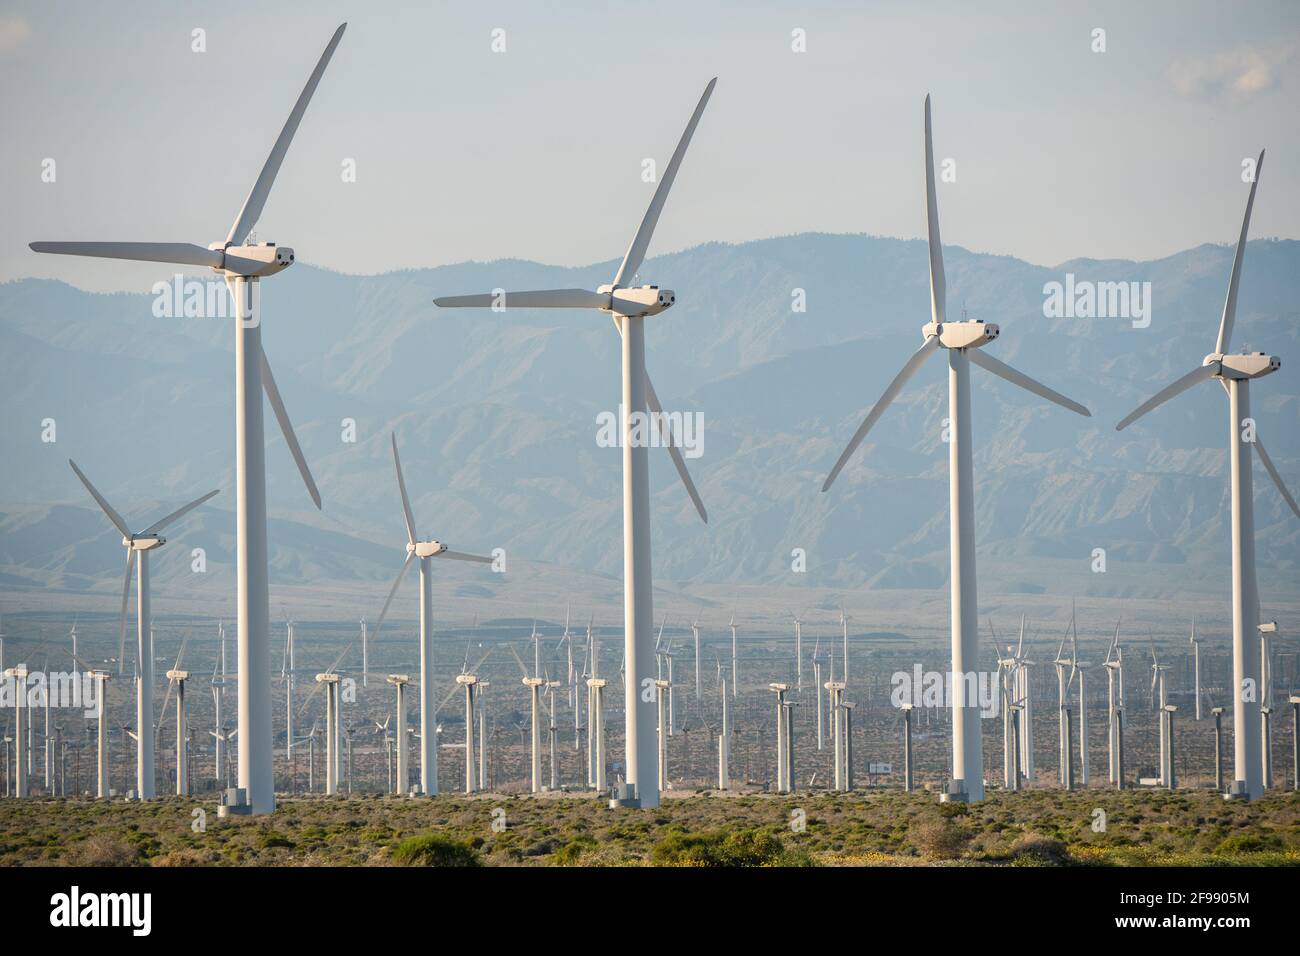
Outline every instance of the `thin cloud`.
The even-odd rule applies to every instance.
[[[1200,100],[1225,98],[1238,100],[1247,98],[1277,85],[1279,68],[1291,58],[1294,48],[1255,49],[1243,47],[1231,51],[1181,58],[1170,63],[1165,72],[1166,79],[1174,91],[1183,97]]]
[[[13,53],[18,49],[30,38],[31,30],[29,23],[22,17],[0,17],[0,55]]]

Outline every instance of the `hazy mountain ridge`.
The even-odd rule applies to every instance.
[[[505,288],[594,287],[614,274],[615,262],[565,269],[509,259],[354,278],[302,265],[263,285],[266,351],[324,497],[325,514],[315,514],[269,415],[268,479],[273,575],[280,581],[389,579],[399,563],[403,533],[387,438],[397,429],[420,530],[471,551],[503,546],[515,557],[617,576],[621,565],[619,454],[595,443],[596,413],[618,406],[617,333],[601,313],[438,311],[433,295]],[[662,451],[651,450],[656,570],[660,578],[927,587],[946,581],[947,510],[945,362],[937,355],[914,379],[828,494],[818,492],[827,470],[870,406],[919,341],[929,310],[924,244],[917,241],[811,234],[733,245],[709,244],[649,261],[641,275],[677,291],[677,307],[647,322],[648,368],[667,407],[704,414],[704,456],[689,463],[711,515],[701,526]],[[1197,364],[1212,347],[1232,252],[1207,244],[1152,263],[1073,261],[1051,269],[952,247],[946,253],[950,309],[1003,326],[990,352],[1092,408],[1092,419],[1075,417],[977,369],[973,374],[980,565],[1007,575],[1044,557],[1087,560],[1093,547],[1105,547],[1111,560],[1227,565],[1226,402],[1213,384],[1201,386],[1118,435],[1112,425],[1143,398]],[[130,521],[218,486],[224,492],[194,520],[219,555],[233,531],[231,341],[228,319],[155,319],[149,295],[94,295],[48,280],[0,284],[0,365],[8,414],[0,428],[4,502],[70,502],[71,506],[12,505],[0,523],[0,571],[71,588],[120,575],[121,549],[65,464],[73,456]],[[1284,368],[1254,388],[1253,405],[1261,436],[1292,487],[1300,492],[1300,377],[1295,373],[1300,242],[1252,241],[1242,282],[1236,345],[1281,354]],[[1079,279],[1152,281],[1154,312],[1150,328],[1135,330],[1127,319],[1044,319],[1042,286],[1070,271]],[[1261,469],[1256,470],[1260,566],[1294,569],[1300,556],[1300,529]],[[790,551],[808,550],[808,576],[790,575]],[[57,421],[58,442],[40,443],[40,422]],[[356,419],[358,442],[341,442],[343,418]],[[790,309],[795,288],[806,290],[807,313]]]

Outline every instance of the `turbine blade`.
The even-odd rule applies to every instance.
[[[408,532],[408,539],[413,546],[416,542],[417,534],[401,467],[396,440],[395,431],[391,437],[393,454],[405,521]]]
[[[1134,421],[1183,391],[1202,381],[1212,377],[1220,370],[1217,362],[1197,368],[1183,376],[1153,396],[1124,418],[1115,426],[1117,431],[1122,430]]]
[[[135,548],[129,548],[125,571],[123,592],[120,615],[119,638],[119,652],[118,659],[119,675],[124,674],[125,637],[126,618],[130,588],[136,553]]]
[[[1262,149],[1255,166],[1255,176],[1250,189],[1235,254],[1215,349],[1216,353],[1226,353],[1229,347],[1235,319],[1239,284],[1254,199],[1264,158],[1264,153]]]
[[[493,563],[493,558],[450,550],[444,550],[437,555],[437,557],[448,558],[455,560],[489,564]]]
[[[927,93],[924,106],[924,126],[927,222],[927,233],[933,322],[940,324],[945,321],[946,307],[946,286],[940,234],[934,173],[931,123],[931,108],[930,97]]]
[[[1266,470],[1291,510],[1296,516],[1300,518],[1300,507],[1285,485],[1282,478],[1256,435],[1254,446]]]
[[[390,605],[402,581],[415,558],[415,551],[409,551],[405,561],[394,582],[387,597],[373,633],[371,639],[377,638]]]
[[[263,350],[262,355],[262,379],[265,392],[287,444],[309,493],[317,509],[321,508],[321,498],[296,436],[274,379],[270,365]]]
[[[285,155],[314,92],[346,28],[345,22],[339,26],[331,38],[295,104],[266,162],[231,228],[226,240],[227,245],[237,245],[242,244],[260,216]]]
[[[679,476],[690,498],[703,522],[707,524],[708,518],[705,507],[686,467],[684,457],[674,443],[670,424],[662,417],[663,410],[647,372],[645,378],[647,404],[655,417],[656,427],[662,431],[664,442]]]
[[[81,481],[105,514],[117,529],[121,532],[124,537],[130,539],[132,535],[123,519],[97,490],[72,459],[68,459],[70,465]]]
[[[206,494],[159,520],[145,530],[144,534],[155,534],[177,519],[218,494],[220,490],[216,489]]]
[[[1090,411],[1084,406],[1027,376],[1003,362],[985,353],[980,349],[968,349],[967,354],[971,361],[988,371],[1039,396],[1085,417],[1091,417]]]
[[[717,82],[716,77],[709,81],[685,130],[660,180],[643,220],[625,255],[612,283],[614,287],[622,287],[635,275],[643,261],[661,213],[695,129]]]
[[[938,336],[929,336],[908,360],[883,393],[853,436],[832,469],[821,489],[825,493],[857,449],[867,434],[907,382],[939,345]]]
[[[169,263],[209,267],[220,270],[224,261],[224,253],[219,250],[213,250],[191,243],[141,242],[58,242],[38,241],[29,243],[29,248],[38,253],[42,253]]]
[[[610,306],[610,295],[582,289],[565,289],[561,290],[540,290],[437,297],[433,300],[435,305],[441,308],[491,308],[495,309],[516,308],[559,308],[576,309],[581,308],[604,309]]]

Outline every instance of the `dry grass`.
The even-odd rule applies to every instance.
[[[1037,790],[1015,794],[992,792],[984,803],[968,807],[940,806],[932,795],[891,792],[720,797],[708,794],[670,799],[654,811],[609,811],[593,797],[445,796],[432,801],[383,797],[286,799],[269,817],[219,821],[212,806],[170,798],[142,804],[46,800],[0,801],[0,865],[169,866],[434,865],[469,862],[488,866],[783,865],[869,866],[892,865],[1020,865],[1161,866],[1300,865],[1300,796],[1276,793],[1252,804],[1227,803],[1209,791],[1075,792]],[[192,810],[206,809],[206,829],[195,831]],[[1093,831],[1097,808],[1106,811],[1105,831]],[[798,809],[807,821],[801,833],[791,827]]]

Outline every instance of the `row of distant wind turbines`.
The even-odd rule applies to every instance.
[[[239,804],[231,812],[267,813],[274,809],[264,451],[261,392],[265,392],[314,503],[321,501],[261,347],[258,283],[293,264],[294,250],[271,243],[247,244],[303,114],[344,32],[344,23],[330,39],[226,238],[206,247],[184,243],[98,242],[33,242],[36,252],[141,260],[210,267],[225,278],[236,306],[236,428]],[[652,285],[632,286],[691,138],[714,87],[709,82],[658,184],[651,203],[611,283],[595,290],[548,290],[436,298],[438,307],[595,309],[609,313],[621,338],[623,506],[626,776],[612,804],[655,808],[659,803],[657,722],[659,698],[651,633],[653,621],[647,444],[638,438],[633,413],[663,411],[645,368],[645,319],[673,306],[675,293]],[[882,394],[837,461],[822,489],[828,488],[904,385],[937,349],[946,349],[949,366],[952,673],[974,674],[978,640],[974,534],[974,491],[969,380],[971,363],[1041,397],[1085,416],[1088,409],[981,351],[1000,334],[996,325],[977,320],[949,322],[934,176],[929,96],[925,101],[925,174],[932,316],[922,330],[923,343]],[[1164,389],[1118,424],[1120,429],[1197,382],[1217,377],[1228,393],[1231,418],[1235,776],[1229,793],[1242,799],[1260,796],[1259,705],[1242,688],[1259,680],[1259,657],[1253,637],[1257,622],[1250,453],[1239,436],[1238,425],[1249,413],[1249,382],[1281,367],[1278,358],[1260,354],[1227,355],[1250,216],[1263,157],[1261,153],[1242,225],[1215,349],[1200,367]],[[945,799],[979,801],[984,793],[979,717],[974,703],[960,695],[954,700],[952,773]],[[403,488],[408,539],[405,569],[420,558],[421,672],[427,677],[431,663],[431,558],[458,556],[436,540],[417,541]],[[436,754],[429,725],[433,711],[430,682],[421,680],[422,792],[433,795]],[[702,520],[708,516],[670,433],[664,442]],[[125,544],[141,554],[141,581],[145,581],[145,552],[157,546],[157,527],[134,537],[122,527]],[[1257,439],[1252,445],[1293,511],[1300,512]]]
[[[556,689],[565,686],[573,719],[573,751],[586,750],[582,786],[604,793],[608,766],[604,714],[604,679],[599,676],[599,646],[592,620],[587,623],[585,644],[578,644],[566,609],[564,630],[555,649],[565,649],[568,676],[554,681],[542,661],[542,636],[534,626],[532,673],[509,643],[531,697],[531,791],[561,790],[557,753],[559,735]],[[1035,783],[1032,669],[1043,661],[1032,660],[1022,617],[1018,644],[1001,652],[990,620],[989,631],[996,652],[1003,733],[1003,787],[1013,791]],[[1092,666],[1080,658],[1074,610],[1053,660],[1057,678],[1058,784],[1066,790],[1090,787],[1087,673]],[[818,752],[830,742],[834,790],[853,790],[853,704],[845,699],[847,679],[837,679],[835,651],[822,655],[820,638],[811,654]],[[477,674],[492,652],[490,647],[471,669],[469,647],[453,688],[436,706],[436,716],[460,690],[465,704],[464,787],[467,794],[488,789],[487,681]],[[794,661],[776,662],[778,673],[789,667],[790,683],[771,683],[766,687],[777,694],[774,791],[794,792],[794,715],[804,701],[802,621],[795,615]],[[316,677],[317,692],[325,691],[324,793],[352,792],[353,744],[358,725],[343,722],[339,674],[333,667]],[[1131,777],[1125,770],[1125,725],[1128,715],[1119,622],[1105,656],[1108,776],[1110,785],[1122,789]],[[168,676],[168,693],[152,736],[124,726],[123,733],[151,750],[166,718],[167,702],[175,691],[174,782],[178,796],[190,796],[189,723],[185,688],[191,675],[180,668],[190,638],[184,639]],[[388,793],[404,794],[410,789],[409,738],[424,736],[406,725],[408,675],[394,674],[387,677],[396,690],[397,746],[394,756],[391,712],[372,732],[384,741]],[[668,742],[678,724],[672,638],[664,642],[665,615],[656,638],[659,789],[669,789]],[[294,747],[307,746],[308,791],[315,790],[319,720],[301,737],[294,735],[294,714],[304,712],[316,695],[299,704],[292,691],[296,653],[294,620],[287,617],[282,679],[286,687],[285,757],[295,781]],[[1176,788],[1172,703],[1166,689],[1168,665],[1161,663],[1152,640],[1150,704],[1159,716],[1157,776],[1138,779],[1138,784]],[[32,721],[19,709],[14,735],[3,742],[14,744],[12,765],[6,748],[4,769],[7,791],[27,797],[35,752]],[[225,630],[220,623],[212,676],[214,780],[230,780],[223,747],[235,734],[223,722]],[[716,660],[721,722],[717,735],[717,789],[731,790],[730,752],[734,730],[730,706],[739,681],[728,682]],[[1275,625],[1261,626],[1260,648],[1264,669],[1261,741],[1264,788],[1273,787],[1271,727],[1273,692],[1270,644]],[[60,724],[51,735],[49,696],[45,696],[44,779],[47,793],[64,796],[64,773],[56,773],[67,747]],[[107,708],[102,699],[96,701],[98,730],[97,795],[110,797]],[[1200,643],[1194,618],[1190,637],[1195,720],[1203,718]],[[698,618],[690,624],[695,646],[693,671],[697,712],[712,736],[702,709],[704,671]],[[904,788],[913,789],[910,704],[904,707]],[[1221,707],[1215,707],[1215,782],[1222,791]],[[845,640],[841,671],[848,677],[847,617],[841,610],[840,623]],[[74,666],[89,667],[78,654],[75,620],[70,633]],[[735,615],[731,619],[732,674],[737,674]],[[549,786],[543,776],[543,732],[549,754]],[[1078,677],[1077,711],[1070,697]],[[148,792],[139,778],[133,796]],[[1300,709],[1300,697],[1291,696],[1292,710]],[[771,660],[755,666],[772,671]],[[441,742],[441,722],[433,735]],[[105,681],[106,673],[87,671]]]

